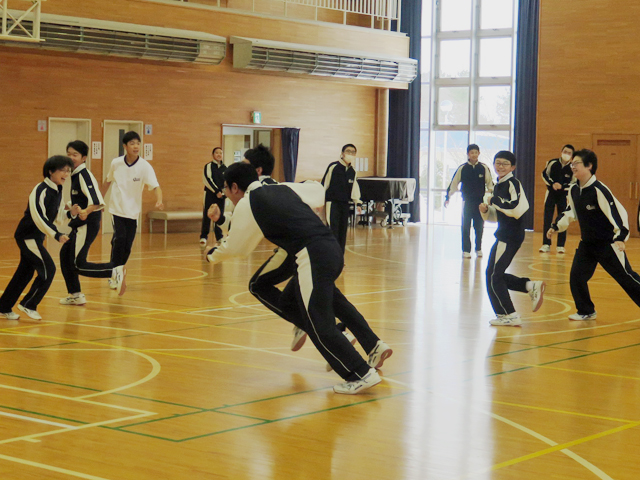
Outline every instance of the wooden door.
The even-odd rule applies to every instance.
[[[593,134],[593,149],[598,157],[598,167],[596,175],[599,180],[610,188],[614,195],[622,204],[625,208],[629,217],[629,224],[631,236],[638,237],[638,220],[637,216],[640,184],[637,177],[638,168],[637,135],[597,134]]]

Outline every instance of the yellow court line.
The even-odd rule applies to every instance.
[[[528,405],[492,400],[491,403],[494,404],[506,406],[511,406],[525,409],[542,411],[552,413],[569,415],[589,418],[616,422],[627,423],[638,423],[637,420],[620,419],[616,418],[588,414],[554,409],[553,408],[539,407]]]
[[[96,476],[82,473],[54,466],[10,456],[0,454],[0,459],[16,463],[41,469],[53,472],[65,474],[70,476],[84,479],[89,480],[109,480],[102,477]]]
[[[610,324],[605,325],[601,325],[593,327],[577,328],[565,330],[548,332],[542,332],[526,334],[520,334],[513,336],[496,336],[495,339],[520,339],[526,337],[533,337],[538,336],[553,335],[565,333],[574,333],[582,331],[602,329],[603,328],[608,328],[640,322],[640,318],[632,320]]]

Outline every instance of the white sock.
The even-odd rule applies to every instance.
[[[527,281],[526,286],[527,291],[531,291],[533,288],[533,282],[531,281]]]

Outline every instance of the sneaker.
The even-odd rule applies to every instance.
[[[304,344],[307,338],[307,333],[303,330],[295,326],[294,325],[293,332],[293,340],[291,346],[291,351],[298,351]]]
[[[21,317],[20,316],[12,311],[5,313],[0,313],[0,317],[3,317],[9,320],[17,320]]]
[[[381,379],[379,375],[374,368],[371,368],[367,374],[362,378],[358,380],[338,384],[333,387],[334,393],[351,395],[358,394],[380,383]]]
[[[349,332],[345,330],[345,331],[342,332],[343,334],[352,345],[355,345],[356,341],[357,341],[355,337]],[[333,370],[333,369],[329,363],[326,363],[326,371],[329,372]]]
[[[125,293],[126,289],[126,284],[125,280],[126,274],[126,270],[123,266],[119,266],[114,269],[115,273],[115,277],[116,289],[119,296],[121,296]]]
[[[373,350],[369,354],[368,365],[373,368],[380,369],[382,366],[385,360],[393,354],[393,350],[384,342],[381,340],[379,340]]]
[[[462,253],[463,258],[471,258],[471,253],[469,252],[463,252],[463,255]]]
[[[204,247],[205,246],[207,245],[207,239],[205,238],[201,238],[199,241],[199,245]]]
[[[543,295],[546,288],[546,283],[542,281],[534,281],[531,289],[528,293],[532,301],[532,311],[535,312],[540,308],[543,302]]]
[[[489,324],[496,326],[520,326],[522,323],[520,316],[517,312],[513,312],[515,313],[504,315],[497,315],[497,318],[491,320]]]
[[[479,258],[483,257],[483,252],[481,250],[477,250],[476,252],[476,256]]]
[[[82,305],[86,304],[86,299],[84,294],[82,293],[78,293],[76,294],[72,294],[67,297],[60,300],[60,304],[65,305]]]
[[[110,289],[117,289],[117,284],[115,280],[115,278],[109,278],[108,280],[108,284]]]
[[[597,318],[597,314],[595,311],[591,314],[584,315],[577,313],[573,314],[569,316],[569,320],[576,321],[589,321],[594,320]]]
[[[542,253],[548,253],[550,250],[550,246],[545,244],[544,244],[540,247],[539,252]]]
[[[565,247],[559,247],[561,246],[557,247],[557,253],[560,254],[564,254],[565,252]]]
[[[35,320],[41,320],[42,318],[40,314],[35,310],[32,310],[27,308],[20,304],[18,304],[18,309],[25,313],[31,318]]]

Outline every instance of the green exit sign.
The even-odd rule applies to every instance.
[[[252,113],[251,111],[251,118],[253,123],[256,124],[261,124],[261,112],[257,111],[253,111]]]

